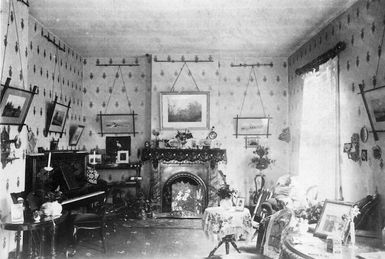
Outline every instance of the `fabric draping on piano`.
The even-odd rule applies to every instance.
[[[251,237],[252,231],[251,216],[249,210],[245,207],[243,211],[237,211],[233,208],[229,210],[224,209],[220,207],[210,207],[205,210],[202,220],[203,229],[209,238],[214,239],[221,240],[224,236],[234,234],[237,240],[241,237],[245,239],[249,239]]]

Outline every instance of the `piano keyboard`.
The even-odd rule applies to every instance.
[[[99,192],[95,192],[80,196],[70,199],[66,200],[61,202],[61,205],[64,205],[76,202],[89,198],[97,196],[105,193],[105,191],[97,191]]]

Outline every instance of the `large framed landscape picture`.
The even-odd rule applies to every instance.
[[[160,107],[161,129],[184,129],[188,128],[201,129],[209,129],[209,99],[210,95],[209,92],[204,92],[201,91],[197,92],[160,92]]]

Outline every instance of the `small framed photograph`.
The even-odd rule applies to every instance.
[[[361,151],[361,160],[363,161],[367,161],[367,150],[363,149]]]
[[[236,206],[236,210],[238,211],[242,211],[244,210],[245,202],[245,198],[243,197],[238,197],[237,199]]]
[[[77,146],[80,138],[84,130],[85,126],[83,125],[78,125],[74,127],[71,127],[70,132],[70,137],[69,146]]]
[[[320,237],[325,238],[328,236],[332,236],[338,234],[336,233],[345,232],[349,223],[345,218],[351,214],[352,204],[350,203],[336,201],[326,200],[324,204],[320,219],[319,220],[315,229],[314,235]]]
[[[246,136],[245,139],[245,146],[246,150],[248,148],[256,148],[259,144],[259,137],[250,137]]]
[[[125,150],[120,150],[122,151],[118,151],[117,154],[116,163],[129,163],[129,151]]]
[[[344,153],[349,153],[351,151],[352,147],[352,143],[344,143],[343,150]]]
[[[89,154],[88,157],[88,163],[92,165],[101,164],[102,162],[102,155],[100,154]]]

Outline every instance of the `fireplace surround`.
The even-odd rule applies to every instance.
[[[197,149],[145,149],[142,154],[142,161],[151,160],[152,164],[152,175],[150,187],[151,198],[155,211],[161,213],[170,213],[173,215],[178,215],[182,217],[197,216],[201,215],[206,207],[217,204],[216,190],[223,184],[223,180],[217,170],[217,163],[221,161],[226,162],[226,150],[220,149],[207,149],[203,150]],[[175,200],[175,196],[177,200],[189,200],[191,198],[196,200],[190,202],[187,211],[175,211],[175,205],[178,201]],[[189,195],[185,195],[183,199],[183,192],[175,186],[182,186],[186,191],[186,185],[189,190]],[[183,210],[182,206],[178,206],[179,210]]]

